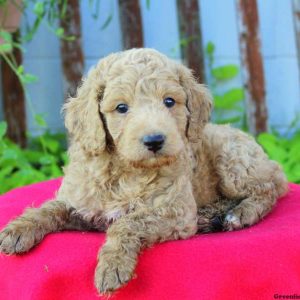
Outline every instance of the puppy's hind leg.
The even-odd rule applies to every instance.
[[[222,198],[211,204],[198,208],[197,217],[198,232],[203,233],[223,231],[230,231],[239,229],[250,226],[256,223],[266,215],[274,206],[279,195],[277,190],[273,182],[268,183],[262,183],[248,188],[249,192],[240,199],[230,199]],[[239,196],[238,190],[235,197]]]
[[[239,199],[240,203],[238,204],[227,213],[224,220],[224,230],[233,230],[238,229],[255,224],[269,212],[275,204],[277,199],[286,193],[288,189],[286,178],[280,166],[275,162],[269,159],[262,149],[253,138],[235,129],[225,126],[210,126],[207,130],[207,137],[211,158],[215,171],[219,178],[217,189],[220,195],[227,199]]]
[[[269,213],[275,204],[278,196],[275,191],[275,189],[271,183],[266,184],[257,187],[249,197],[243,200],[236,206],[227,212],[224,221],[224,230],[230,231],[239,229],[250,226],[256,223]]]
[[[74,229],[75,230],[89,230],[91,226],[86,223],[74,214],[74,209],[68,206],[65,202],[59,201],[48,201],[39,208],[29,208],[19,217],[8,224],[0,233],[0,252],[7,254],[11,254],[27,252],[29,250],[43,239],[46,234],[57,231]]]
[[[287,182],[285,177],[279,166],[275,163],[270,161],[264,161],[262,166],[256,165],[254,175],[242,178],[241,173],[234,177],[229,176],[223,180],[224,185],[223,187],[223,192],[226,197],[238,198],[242,199],[239,204],[228,211],[224,220],[224,230],[230,231],[250,226],[256,223],[268,214],[274,206],[278,198],[287,192]]]
[[[228,212],[233,208],[238,205],[240,201],[238,200],[219,199],[219,200],[215,202],[198,208],[197,213],[197,221],[198,233],[202,233],[217,232],[224,230],[224,226],[225,218]]]

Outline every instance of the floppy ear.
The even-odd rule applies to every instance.
[[[85,152],[90,155],[97,155],[106,150],[110,151],[112,147],[111,143],[112,143],[111,137],[106,127],[104,116],[101,115],[100,110],[100,101],[103,95],[106,83],[106,74],[110,66],[118,55],[113,54],[99,62],[97,66],[92,68],[89,72],[86,78],[83,79],[82,84],[77,90],[77,95],[73,98],[69,98],[63,107],[63,111],[65,114],[65,125],[70,135],[71,142],[74,143],[74,142],[78,143]]]
[[[184,89],[187,96],[186,103],[186,107],[189,113],[187,122],[186,133],[187,137],[190,141],[194,141],[198,140],[201,136],[202,129],[204,128],[205,124],[209,121],[212,108],[212,97],[207,87],[203,84],[199,84],[194,77],[190,69],[189,69],[184,66],[180,65],[179,68],[179,74],[180,82]]]

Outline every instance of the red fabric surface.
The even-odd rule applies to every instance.
[[[291,183],[289,194],[280,200],[273,212],[257,225],[240,231],[199,235],[186,241],[174,241],[156,245],[141,254],[136,272],[137,276],[111,299],[173,299],[273,299],[274,294],[300,294],[300,186]],[[48,235],[41,244],[25,255],[15,256],[0,255],[0,299],[6,300],[89,299],[100,299],[93,285],[93,275],[96,264],[96,258],[98,250],[104,242],[105,234],[98,233],[65,232]],[[37,206],[54,195],[60,184],[60,180],[53,180],[14,190],[0,197],[0,224],[1,228],[11,219],[19,215],[25,207],[30,205]]]

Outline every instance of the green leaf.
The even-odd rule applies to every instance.
[[[20,44],[16,42],[14,42],[12,43],[13,47],[14,47],[22,51],[22,52],[26,52],[25,48]]]
[[[215,108],[219,109],[230,110],[237,110],[242,111],[244,110],[239,107],[236,105],[244,99],[244,92],[242,88],[235,88],[230,90],[223,95],[214,95],[214,104]]]
[[[228,80],[233,78],[236,77],[239,71],[239,69],[237,65],[229,64],[224,66],[213,68],[212,71],[212,75],[213,75],[215,79],[222,81],[224,80]]]
[[[108,27],[108,26],[112,20],[113,16],[112,12],[107,18],[100,28],[102,30],[103,30]]]
[[[205,50],[208,55],[213,55],[215,50],[215,46],[212,42],[208,42],[206,46],[206,49]]]
[[[151,1],[150,0],[146,0],[146,7],[149,11],[150,7],[150,3]]]
[[[281,137],[279,136],[277,136],[277,142],[278,146],[284,148],[288,151],[290,148],[291,144],[289,140]]]
[[[36,82],[39,79],[36,76],[28,73],[27,73],[23,75],[21,75],[20,79],[21,77],[21,81],[25,84],[28,84]]]
[[[5,190],[9,190],[9,189],[17,187],[36,182],[44,180],[48,178],[50,176],[48,176],[42,172],[31,167],[32,166],[28,166],[13,172],[12,174],[6,174],[10,176],[8,176],[2,180],[2,184],[3,182],[5,186],[5,189],[1,189],[1,184],[0,187],[0,192],[5,192]],[[8,168],[4,171],[7,173],[12,168]],[[0,174],[1,176],[1,171]]]
[[[38,114],[37,113],[34,117],[35,120],[37,124],[38,125],[42,127],[47,127],[47,124],[43,116],[44,115]]]
[[[67,1],[63,1],[63,2],[60,13],[60,19],[64,19],[66,15],[68,5],[68,1],[66,0]]]
[[[294,165],[290,168],[286,168],[286,166],[284,166],[284,170],[287,175],[289,181],[291,182],[300,183],[300,163],[296,165]]]
[[[300,165],[300,150],[299,152],[300,146],[300,140],[298,139],[296,140],[292,139],[288,145],[287,143],[287,148],[289,148],[289,152],[290,158],[289,160],[293,162],[294,164],[297,163]]]
[[[179,42],[179,43],[181,47],[186,47],[189,43],[189,39],[187,38],[181,38]]]
[[[7,166],[5,167],[0,169],[0,179],[2,182],[3,177],[4,178],[11,173],[14,168],[13,166]]]
[[[271,134],[267,133],[261,133],[257,138],[257,140],[262,146],[271,159],[275,160],[283,165],[286,163],[289,157],[289,154],[287,150],[279,145],[278,138],[275,136]]]
[[[2,43],[4,44],[0,44],[0,52],[11,52],[13,48],[12,44],[10,43]]]
[[[53,155],[45,154],[47,155],[43,155],[40,159],[39,161],[41,165],[49,165],[55,163],[56,163],[56,159]]]
[[[60,27],[56,29],[55,32],[56,35],[61,38],[62,37],[64,36],[64,28]]]
[[[2,155],[2,153],[6,147],[6,143],[2,140],[0,138],[0,155]]]
[[[292,139],[288,140],[290,148],[297,147],[299,150],[300,148],[300,133],[296,133],[293,137]]]
[[[27,167],[16,172],[10,177],[9,184],[13,187],[19,187],[28,184],[32,183],[46,179],[44,175],[40,172],[30,167]]]
[[[18,158],[18,151],[15,149],[8,148],[6,149],[5,149],[2,155],[1,160],[15,160],[15,162]]]
[[[7,180],[3,179],[2,182],[2,184],[0,186],[0,194],[3,194],[7,192],[8,190],[9,192],[9,188],[7,184],[5,184],[5,181]]]
[[[192,42],[199,39],[199,36],[195,35],[194,35],[192,36],[191,36],[183,38],[180,39],[179,44],[182,47],[186,47]]]
[[[220,124],[231,124],[235,123],[240,122],[242,118],[240,116],[236,116],[234,117],[227,118],[225,119],[217,120],[217,123]]]
[[[220,95],[214,95],[214,108],[217,109],[222,109],[225,107],[223,106],[227,106],[223,103],[223,97]]]
[[[33,10],[35,14],[39,17],[42,17],[44,13],[44,3],[39,1],[40,2],[36,2],[36,4],[34,6]]]
[[[91,11],[93,7],[92,6],[92,5],[95,1],[95,5],[94,12],[92,12],[92,16],[94,19],[98,19],[99,15],[100,7],[100,0],[89,0],[89,7]]]
[[[232,103],[236,103],[244,99],[244,90],[241,88],[235,88],[231,89],[223,95],[223,97],[224,101]]]
[[[8,32],[4,30],[0,30],[0,38],[1,38],[6,42],[10,44],[11,44],[13,40],[12,37],[11,33]]]
[[[7,129],[7,123],[3,121],[1,121],[0,124],[0,139],[2,139],[6,133]]]
[[[32,150],[31,150],[28,149],[24,150],[24,154],[28,161],[32,164],[40,164],[40,160],[41,158],[44,154],[43,152]]]
[[[28,29],[27,34],[23,36],[22,40],[25,42],[27,42],[31,41],[33,37],[37,31],[43,19],[44,18],[36,18],[33,25],[29,28]]]
[[[61,158],[65,166],[66,165],[67,165],[69,161],[69,156],[68,158],[67,152],[63,152],[61,155]]]
[[[23,75],[24,73],[24,67],[25,66],[21,65],[17,68],[17,72],[19,75]]]
[[[257,140],[263,147],[265,143],[271,143],[275,145],[277,144],[277,137],[275,135],[268,133],[262,133],[258,135]]]
[[[63,39],[67,41],[73,41],[77,38],[76,37],[71,35],[69,36],[64,36]]]
[[[62,171],[56,164],[52,164],[51,167],[51,177],[58,177],[63,175]]]
[[[50,137],[45,137],[44,140],[44,144],[47,149],[51,151],[49,152],[56,153],[59,149],[60,145],[58,141],[54,139],[53,139]]]

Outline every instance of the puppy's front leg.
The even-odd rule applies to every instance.
[[[38,208],[29,208],[19,217],[8,224],[0,233],[0,251],[7,254],[22,253],[27,251],[40,242],[46,234],[57,231],[66,230],[87,230],[92,229],[90,224],[88,224],[77,215],[74,209],[70,207],[63,201],[49,201]]]
[[[99,261],[95,275],[95,284],[99,292],[102,294],[110,293],[122,286],[132,278],[136,264],[138,254],[142,248],[151,245],[156,242],[160,242],[173,239],[185,239],[195,234],[197,230],[196,211],[196,206],[191,210],[183,206],[178,206],[174,206],[143,209],[129,214],[119,219],[111,225],[107,232],[107,239],[99,255]]]

